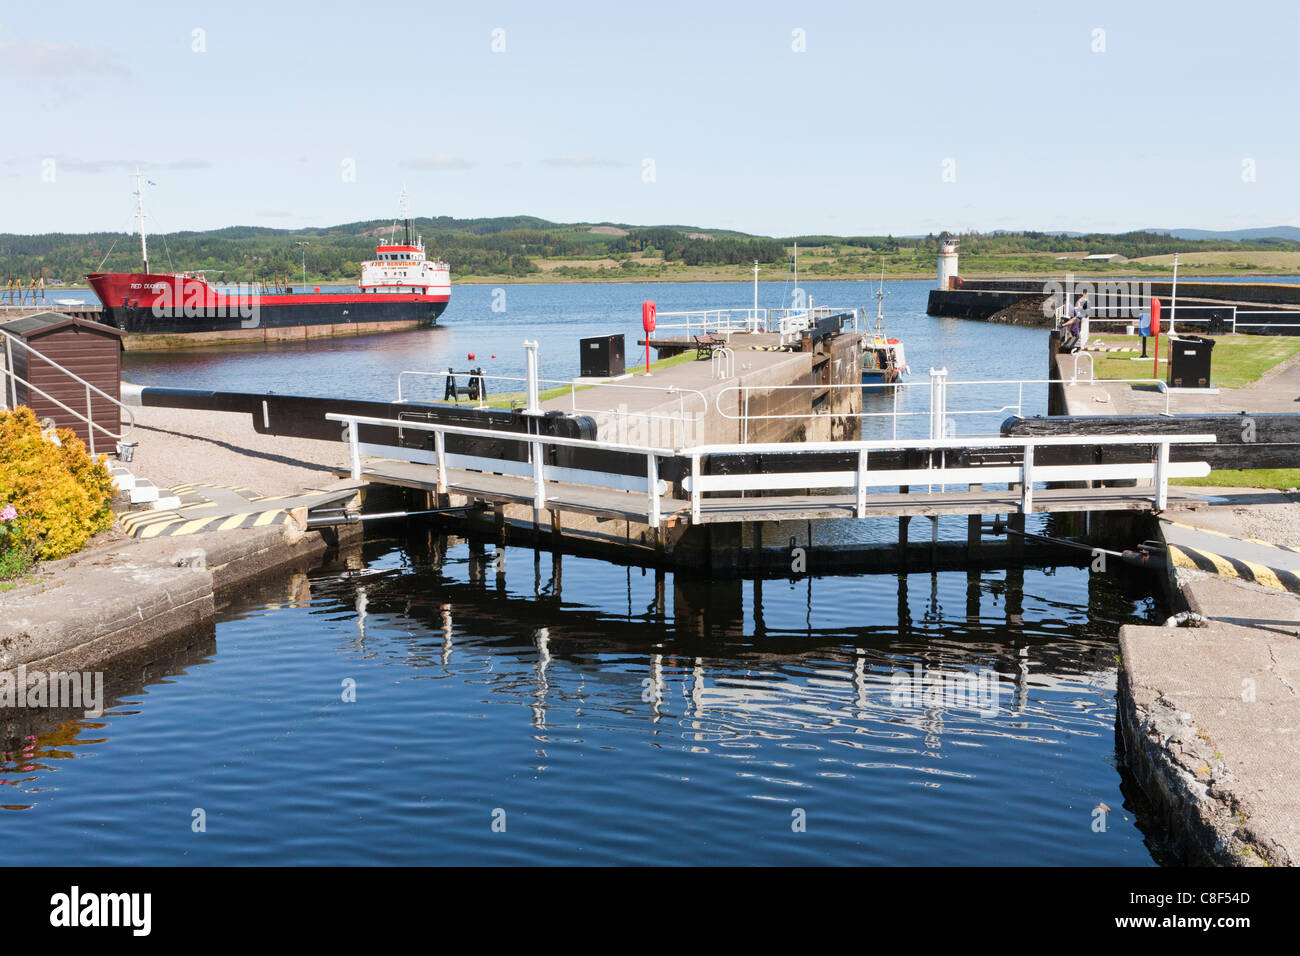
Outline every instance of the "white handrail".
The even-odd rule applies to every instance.
[[[325,419],[346,424],[353,480],[362,479],[360,427],[365,425],[433,432],[435,439],[434,461],[429,462],[427,450],[365,445],[370,448],[409,453],[409,458],[435,465],[438,491],[446,493],[447,459],[444,436],[449,434],[521,442],[529,445],[535,519],[547,505],[546,466],[540,449],[547,445],[616,451],[647,456],[645,516],[652,526],[659,526],[662,488],[657,472],[660,457],[686,457],[691,468],[687,482],[692,520],[699,522],[704,491],[755,491],[779,488],[855,488],[857,517],[866,517],[866,487],[900,485],[933,485],[998,483],[1019,484],[1021,514],[1033,513],[1033,481],[1072,480],[1082,481],[1148,477],[1155,482],[1155,509],[1165,510],[1170,477],[1195,477],[1209,474],[1206,462],[1169,463],[1169,448],[1176,444],[1210,444],[1218,441],[1213,434],[1026,436],[974,439],[944,438],[797,443],[725,444],[676,449],[617,444],[609,442],[334,413],[326,413]],[[856,470],[702,476],[701,458],[772,453],[793,457],[856,453]],[[916,450],[933,451],[973,448],[1020,450],[1022,463],[961,466],[872,472],[867,469],[871,452]],[[1117,464],[1056,466],[1034,465],[1036,448],[1071,446],[1120,446],[1124,445],[1154,446],[1155,452],[1152,465]],[[521,463],[501,459],[502,469],[521,468]],[[569,471],[597,473],[580,467]]]
[[[763,386],[729,385],[719,390],[714,399],[714,409],[722,418],[735,421],[778,420],[804,420],[815,414],[824,414],[846,419],[865,419],[888,418],[894,420],[913,417],[928,418],[935,413],[931,407],[918,411],[904,411],[899,408],[898,397],[908,389],[925,389],[932,400],[934,396],[930,381],[918,382],[874,383],[842,383],[822,385],[781,385]],[[755,414],[748,412],[748,395],[752,392],[764,393],[781,390],[827,391],[831,389],[890,389],[894,398],[893,409],[886,411],[829,411],[816,413],[800,412],[789,414]],[[945,382],[943,393],[947,397],[947,389],[953,386],[983,387],[988,386],[1018,386],[1019,394],[1015,402],[992,408],[960,409],[944,408],[944,417],[990,415],[1011,412],[1023,415],[1024,385],[1058,385],[1067,386],[1107,384],[1154,385],[1165,397],[1164,415],[1169,415],[1171,394],[1166,383],[1159,379],[1149,378],[1080,380],[1077,376],[1070,379],[1024,379],[952,381]],[[724,395],[737,391],[741,396],[739,404],[747,410],[737,416],[724,406]],[[728,400],[727,406],[738,404]]]
[[[791,454],[829,454],[862,450],[871,451],[941,450],[971,448],[1015,448],[1027,445],[1046,446],[1174,444],[1210,444],[1218,441],[1213,434],[1164,434],[1150,435],[1128,434],[1123,435],[1013,436],[960,438],[884,439],[790,443],[726,444],[695,446],[681,451],[702,456],[772,453]],[[501,432],[493,432],[493,436],[501,436]]]
[[[648,524],[657,528],[661,522],[661,499],[664,489],[658,475],[658,458],[676,454],[673,450],[643,446],[622,445],[605,442],[545,435],[444,425],[428,422],[419,422],[327,413],[325,419],[347,424],[351,476],[358,481],[362,476],[359,430],[360,425],[383,426],[434,432],[435,441],[435,460],[438,492],[445,493],[447,489],[447,455],[444,438],[447,434],[518,441],[529,445],[533,488],[534,519],[540,520],[540,512],[547,506],[546,467],[541,451],[544,445],[567,447],[589,447],[646,455],[646,515]]]

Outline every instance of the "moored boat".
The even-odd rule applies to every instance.
[[[874,330],[863,336],[861,379],[862,384],[892,384],[900,381],[903,375],[909,371],[906,361],[904,347],[899,339],[888,337],[884,329],[883,316],[883,271],[880,286],[876,293],[877,303],[877,318]]]

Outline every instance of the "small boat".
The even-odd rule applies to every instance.
[[[874,329],[862,338],[862,354],[861,381],[862,385],[898,383],[909,370],[905,357],[904,347],[899,339],[888,337],[884,329],[883,318],[883,269],[881,283],[876,293],[877,303],[877,321]]]

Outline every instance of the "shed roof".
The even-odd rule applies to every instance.
[[[50,332],[68,325],[75,325],[121,337],[125,336],[125,331],[103,323],[84,319],[52,311],[46,311],[0,323],[0,329],[19,338],[26,338]]]

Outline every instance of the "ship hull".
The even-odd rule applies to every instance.
[[[390,326],[397,324],[406,327],[434,325],[448,305],[448,299],[437,300],[431,297],[418,297],[421,301],[409,301],[417,297],[374,294],[345,301],[281,304],[263,301],[252,315],[229,314],[230,310],[222,308],[183,310],[171,314],[144,307],[103,305],[106,322],[133,335],[173,335],[215,332],[256,332],[260,329],[280,329],[309,327],[357,326],[360,333],[370,326]],[[330,294],[321,294],[318,298],[337,298]],[[400,298],[408,301],[383,301]]]
[[[197,336],[227,340],[277,338],[282,330],[304,330],[304,335],[360,334],[364,332],[434,325],[449,303],[450,287],[427,293],[351,292],[263,293],[250,290],[227,294],[189,276],[120,273],[87,276],[103,307],[103,320],[133,337],[166,338]]]

